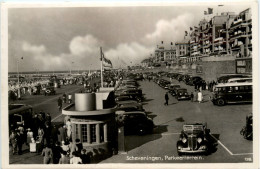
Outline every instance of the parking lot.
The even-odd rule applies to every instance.
[[[204,102],[202,103],[187,101],[178,101],[170,95],[169,106],[164,106],[164,95],[166,91],[152,81],[142,81],[140,82],[146,100],[144,103],[144,108],[147,112],[148,116],[152,118],[157,127],[152,135],[140,136],[126,136],[126,142],[127,154],[120,154],[103,161],[103,163],[109,162],[148,163],[152,162],[157,163],[183,163],[181,162],[207,163],[214,162],[219,163],[242,162],[251,162],[253,155],[253,142],[245,139],[239,133],[242,128],[245,124],[246,115],[252,112],[252,104],[246,104],[228,105],[221,107],[213,105],[209,98],[211,93],[208,91],[203,91]],[[195,122],[206,122],[208,127],[211,131],[211,140],[216,146],[216,150],[207,156],[190,156],[188,155],[178,158],[176,144],[179,139],[179,135],[182,129],[182,125],[185,123],[193,123]],[[181,87],[187,88],[189,93],[194,90],[194,86],[188,86],[181,82]],[[179,82],[173,79],[173,83],[179,84]]]
[[[143,106],[149,117],[151,117],[157,127],[154,130],[153,134],[141,136],[134,135],[126,136],[125,143],[127,153],[115,155],[100,162],[103,163],[229,163],[252,162],[253,158],[253,142],[245,139],[239,133],[242,128],[245,124],[246,115],[252,111],[252,104],[227,105],[222,107],[214,106],[209,99],[210,91],[203,91],[204,99],[203,103],[187,101],[178,101],[170,95],[169,103],[168,107],[164,105],[164,95],[166,91],[152,81],[139,81],[145,98]],[[177,154],[176,144],[179,139],[179,135],[182,129],[183,123],[193,123],[196,122],[206,122],[208,127],[211,131],[211,142],[216,145],[216,150],[207,156],[203,155],[186,155],[179,157]],[[43,110],[50,113],[54,122],[63,121],[63,117],[57,110],[57,98],[64,92],[68,93],[80,90],[81,86],[66,86],[58,90],[57,96],[37,96],[25,98],[19,102],[33,104],[35,112]],[[23,156],[16,156],[10,155],[10,164],[38,164],[42,163],[42,156],[30,153],[25,148]],[[189,93],[194,90],[194,86],[188,86],[181,82],[180,87],[187,88]],[[173,79],[173,83],[180,83]],[[35,97],[37,97],[37,102],[35,101]]]

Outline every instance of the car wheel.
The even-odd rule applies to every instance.
[[[178,156],[182,156],[184,154],[178,151],[177,154],[178,152]]]
[[[217,105],[220,106],[224,106],[225,104],[225,103],[224,99],[218,99],[217,101]]]

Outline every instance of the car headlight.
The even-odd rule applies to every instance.
[[[184,143],[188,142],[187,141],[187,140],[184,136],[182,139],[183,144]]]
[[[201,150],[206,150],[207,147],[204,145],[203,145],[198,148]]]
[[[202,138],[198,138],[197,140],[199,144],[200,143],[202,142]]]

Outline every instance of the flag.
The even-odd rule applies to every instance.
[[[189,35],[188,34],[187,30],[186,32],[185,30],[185,36]]]
[[[208,14],[207,11],[204,11],[204,15],[207,15]]]
[[[213,8],[208,8],[208,14],[213,14]]]
[[[163,41],[160,42],[163,44]]]
[[[194,30],[192,29],[194,28],[190,27],[190,31]]]
[[[173,42],[171,42],[171,45],[173,45]]]
[[[104,56],[104,53],[102,51],[101,57],[101,61],[105,60],[103,61],[111,66],[108,66],[104,64],[102,64],[106,67],[112,67],[112,62]]]

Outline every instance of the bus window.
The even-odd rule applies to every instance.
[[[234,88],[236,92],[239,91],[239,87],[237,86],[234,87]]]
[[[244,86],[240,86],[239,89],[240,91],[244,91],[245,89],[245,87]]]

